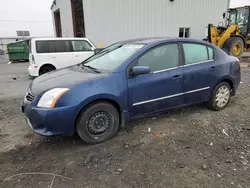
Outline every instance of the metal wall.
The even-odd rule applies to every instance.
[[[69,0],[57,0],[56,3],[57,4],[53,6],[52,11],[52,18],[54,30],[54,36],[56,36],[55,21],[54,17],[54,13],[55,11],[60,10],[61,23],[62,31],[62,36],[65,37],[74,37],[73,25],[72,14],[71,5],[71,1]]]
[[[200,39],[205,38],[206,28],[209,23],[217,24],[223,21],[222,15],[229,7],[229,0],[175,0],[171,2],[170,0],[83,0],[83,1],[86,35],[89,38],[98,46],[106,46],[116,41],[134,38],[158,36],[179,37],[179,27],[191,27],[191,38],[195,38]]]

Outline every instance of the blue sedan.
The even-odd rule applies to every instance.
[[[241,77],[239,61],[237,58],[227,55],[224,51],[209,43],[192,39],[170,38],[150,38],[125,41],[116,43],[104,49],[77,66],[73,66],[63,69],[42,75],[34,80],[29,87],[22,103],[22,111],[25,113],[28,125],[33,131],[41,135],[47,136],[58,135],[70,136],[76,132],[84,141],[92,144],[102,142],[110,138],[116,134],[119,128],[125,126],[130,120],[162,112],[173,108],[186,106],[201,103],[206,103],[208,107],[217,110],[222,110],[227,106],[230,100],[231,96],[235,95],[236,90],[240,82]]]

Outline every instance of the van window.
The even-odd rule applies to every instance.
[[[36,49],[37,53],[53,53],[68,52],[72,52],[72,46],[71,41],[61,40],[56,40],[54,41],[51,40],[47,41],[36,41]]]
[[[83,41],[77,40],[76,41],[72,41],[73,51],[75,52],[88,51],[92,51],[91,47],[92,47],[87,41]]]
[[[36,52],[39,53],[49,53],[49,50],[48,41],[36,41]]]
[[[71,42],[70,41],[60,40],[56,40],[55,42],[54,40],[55,46],[55,52],[72,52]]]

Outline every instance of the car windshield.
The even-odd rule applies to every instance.
[[[127,59],[137,51],[143,47],[145,45],[139,44],[121,44],[117,43],[115,44],[110,46],[102,50],[98,53],[94,55],[90,58],[83,62],[82,65],[83,67],[87,67],[92,69],[95,70],[107,72],[111,72],[112,71],[120,65]]]

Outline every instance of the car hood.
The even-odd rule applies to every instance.
[[[62,88],[69,88],[75,85],[84,81],[92,80],[106,75],[108,74],[98,73],[93,73],[89,70],[84,69],[76,65],[77,66],[73,66],[55,71],[47,73],[38,77],[34,79],[30,86],[30,88],[31,92],[35,95],[39,95],[44,92],[50,89],[59,87]]]

